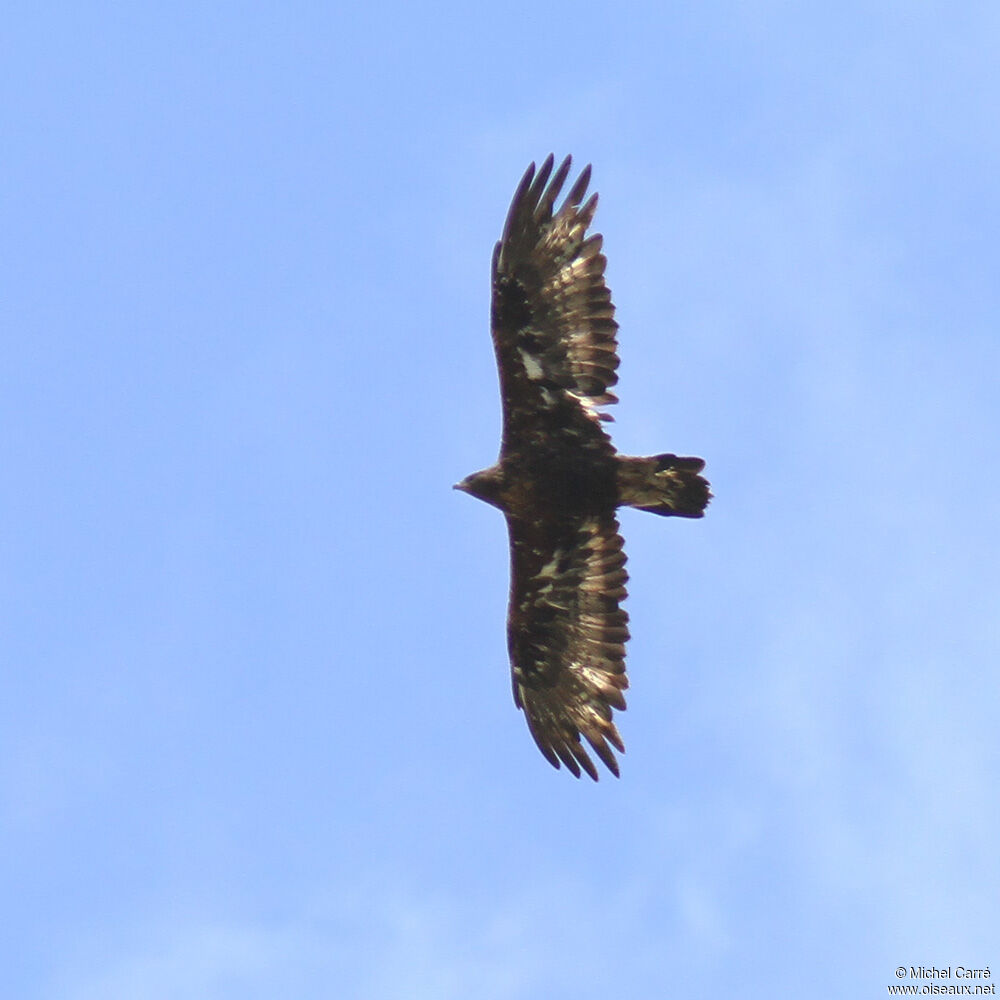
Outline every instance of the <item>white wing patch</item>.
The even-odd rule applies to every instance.
[[[538,607],[545,605],[556,607],[550,596],[554,587],[559,564],[565,554],[563,550],[557,548],[553,557],[543,565],[533,579],[535,586],[531,588],[521,604],[521,608],[525,611],[533,606]]]
[[[537,577],[554,577],[560,562],[566,554],[564,550],[556,547],[553,557],[545,564],[541,567],[537,574]]]
[[[599,404],[595,404],[592,398],[578,393],[566,388],[565,393],[585,410],[590,415],[600,418],[602,415],[597,408]]]
[[[517,348],[528,378],[533,381],[537,381],[543,377],[544,373],[542,366],[537,359],[522,347]]]

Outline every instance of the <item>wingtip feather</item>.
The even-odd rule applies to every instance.
[[[552,212],[552,208],[564,183],[569,171],[571,163],[571,157],[567,156],[562,162],[549,183],[538,199],[538,203],[534,213],[537,220],[550,219]]]
[[[567,197],[567,204],[574,206],[579,205],[589,185],[591,176],[591,164],[587,164],[574,184]]]

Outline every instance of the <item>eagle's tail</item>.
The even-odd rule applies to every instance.
[[[619,456],[617,470],[619,505],[629,506],[661,515],[701,518],[712,495],[707,481],[698,474],[704,467],[704,461],[699,458],[662,454],[656,456],[639,458]]]

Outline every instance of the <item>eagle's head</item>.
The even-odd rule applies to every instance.
[[[469,475],[459,483],[455,484],[453,488],[465,492],[494,506],[501,507],[501,497],[504,485],[503,473],[499,464],[492,467]]]

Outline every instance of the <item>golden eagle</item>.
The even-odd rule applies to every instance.
[[[578,778],[582,769],[596,781],[599,775],[580,738],[581,734],[614,775],[620,772],[609,742],[622,753],[625,749],[612,719],[612,709],[625,710],[627,614],[619,605],[626,595],[625,557],[615,510],[623,504],[666,516],[701,517],[711,496],[700,459],[669,454],[638,458],[618,455],[601,422],[612,418],[597,408],[617,402],[610,389],[617,381],[616,328],[600,235],[585,236],[597,206],[596,193],[581,206],[592,171],[588,164],[557,211],[553,207],[571,168],[569,155],[554,173],[551,154],[537,171],[532,162],[516,190],[492,262],[492,335],[499,372],[503,409],[503,433],[499,460],[492,468],[472,474],[455,487],[499,508],[507,520],[511,554],[511,583],[507,632],[515,699],[543,756],[557,769],[561,762]]]

